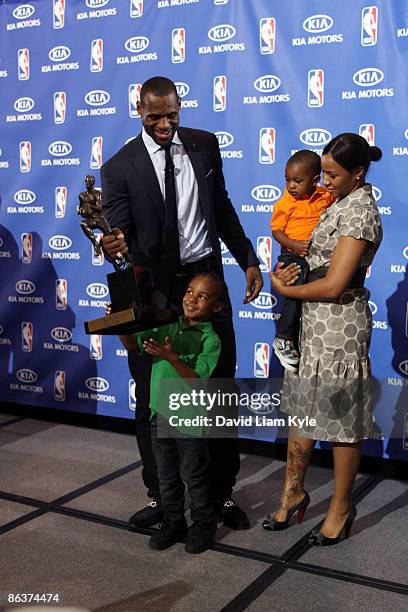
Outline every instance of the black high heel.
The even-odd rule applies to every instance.
[[[350,537],[351,531],[352,526],[357,514],[357,508],[353,505],[343,528],[338,536],[334,538],[331,538],[324,535],[317,529],[313,529],[310,536],[308,541],[309,545],[318,546],[329,546],[337,544],[340,540],[344,528],[345,538],[343,539],[347,539]]]
[[[265,530],[274,531],[286,530],[289,526],[289,521],[292,515],[296,512],[298,512],[297,519],[297,524],[302,524],[306,510],[310,502],[310,498],[307,492],[306,493],[302,500],[294,507],[288,511],[287,519],[284,521],[278,521],[271,516],[272,515],[267,515],[263,522],[262,526]]]

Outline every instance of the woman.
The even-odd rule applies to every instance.
[[[332,442],[334,462],[334,490],[326,517],[319,531],[313,530],[309,543],[313,545],[329,545],[337,543],[344,529],[347,538],[357,511],[352,505],[352,490],[360,461],[362,440],[372,436],[373,426],[368,385],[370,366],[368,354],[372,324],[371,313],[368,303],[369,292],[363,287],[367,268],[371,263],[382,239],[381,221],[371,188],[364,180],[371,161],[378,161],[383,156],[379,147],[370,147],[365,139],[354,133],[344,133],[336,137],[324,148],[321,162],[323,184],[337,200],[323,213],[311,239],[307,260],[311,270],[308,283],[300,286],[290,286],[298,274],[295,264],[270,274],[273,288],[284,296],[302,300],[301,358],[298,375],[285,371],[282,410],[294,416],[316,420],[291,429],[288,444],[287,468],[279,508],[273,517],[267,516],[263,525],[266,529],[279,530],[287,527],[291,515],[298,510],[298,522],[302,520],[310,498],[303,488],[305,472],[316,440]]]

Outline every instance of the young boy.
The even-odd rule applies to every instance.
[[[171,386],[178,388],[176,379],[209,378],[216,366],[220,352],[221,343],[210,321],[212,315],[221,311],[226,299],[226,289],[224,281],[215,273],[204,273],[194,277],[190,282],[183,299],[183,315],[178,322],[129,336],[119,336],[127,350],[143,350],[153,356],[150,390],[152,445],[158,471],[161,499],[164,518],[159,531],[150,538],[149,545],[154,550],[164,550],[186,536],[185,551],[192,553],[200,553],[212,546],[216,528],[214,503],[208,477],[207,439],[200,437],[159,437],[158,432],[158,420],[163,419],[167,422],[169,414],[169,394],[164,391]],[[184,515],[184,481],[186,482],[191,501],[191,517],[193,522],[189,530]],[[191,407],[178,409],[177,417],[182,417],[184,412],[191,416]]]
[[[300,268],[300,274],[295,284],[304,284],[308,270],[308,265],[305,258],[308,253],[308,241],[324,210],[333,203],[333,198],[325,188],[318,186],[321,170],[321,164],[320,157],[314,152],[307,150],[300,150],[290,157],[286,165],[285,174],[286,188],[283,196],[274,206],[271,222],[272,234],[275,240],[280,243],[282,249],[278,261],[287,265],[291,263],[297,263]],[[299,355],[297,346],[299,331],[301,307],[301,301],[286,298],[284,302],[280,319],[278,320],[276,337],[273,343],[274,351],[284,368],[293,371],[298,371]]]

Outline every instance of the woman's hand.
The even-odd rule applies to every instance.
[[[301,269],[297,264],[293,263],[286,266],[281,262],[279,262],[276,267],[274,272],[272,272],[269,274],[273,289],[285,296],[285,287],[289,286],[294,284],[300,274]]]

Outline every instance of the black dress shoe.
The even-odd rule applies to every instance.
[[[289,526],[289,521],[292,515],[296,512],[298,512],[297,519],[298,524],[302,523],[304,518],[305,512],[310,502],[310,498],[307,492],[306,493],[302,500],[298,504],[288,511],[287,517],[285,521],[278,521],[271,516],[272,515],[267,515],[263,522],[262,526],[266,530],[275,531],[286,530]]]
[[[220,504],[219,509],[224,525],[234,530],[238,530],[249,529],[250,525],[248,517],[242,509],[229,497]]]
[[[200,553],[212,547],[214,542],[214,536],[217,530],[217,526],[215,521],[206,522],[200,521],[194,521],[190,528],[186,539],[185,548],[186,551],[192,554]]]
[[[158,532],[151,536],[149,540],[149,547],[154,550],[164,550],[170,547],[179,541],[184,539],[188,531],[186,520],[184,518],[179,520],[171,520],[167,518],[160,524],[160,528]]]
[[[317,529],[313,529],[309,537],[308,545],[319,546],[329,546],[337,544],[340,540],[344,528],[345,539],[348,539],[350,536],[352,526],[357,514],[357,511],[354,504],[347,518],[344,526],[337,537],[333,538],[328,537],[323,534]]]
[[[129,522],[132,526],[139,527],[147,527],[152,526],[158,523],[163,520],[163,514],[161,504],[159,499],[156,499],[149,502],[147,506],[130,517]]]

